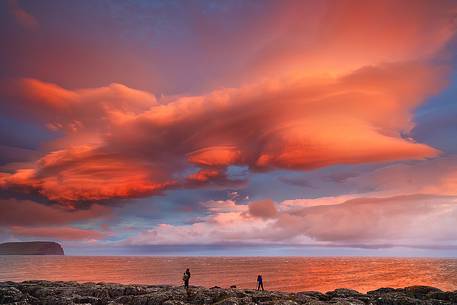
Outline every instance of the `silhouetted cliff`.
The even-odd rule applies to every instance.
[[[64,255],[64,251],[61,245],[55,242],[37,241],[31,242],[9,242],[0,244],[0,255]]]

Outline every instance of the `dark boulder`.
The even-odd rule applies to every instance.
[[[326,295],[330,297],[330,299],[335,298],[342,298],[355,297],[362,296],[362,294],[355,290],[344,288],[340,288],[332,291],[327,292]]]
[[[428,286],[411,286],[401,289],[398,290],[401,291],[406,295],[415,298],[425,300],[423,299],[427,299],[427,295],[433,293],[439,293],[443,291],[440,289]]]

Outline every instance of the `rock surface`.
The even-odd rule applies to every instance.
[[[31,242],[9,242],[0,244],[0,255],[64,255],[64,251],[61,245],[55,242],[37,241]]]
[[[338,289],[326,293],[322,293],[313,291],[293,293],[270,291],[261,291],[238,289],[191,287],[188,292],[182,287],[162,285],[125,285],[109,283],[87,283],[36,281],[26,281],[21,283],[11,282],[0,282],[0,304],[30,305],[123,305],[184,305],[188,304],[241,305],[324,305],[328,304],[339,305],[444,305],[457,304],[457,291],[447,292],[431,287],[421,286],[415,286],[397,289],[389,288],[383,288],[363,294],[351,289]]]

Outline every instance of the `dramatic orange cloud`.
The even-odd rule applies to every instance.
[[[205,182],[211,179],[216,178],[221,176],[222,174],[219,170],[213,169],[202,169],[197,172],[187,177],[190,181],[201,182]]]
[[[437,155],[436,150],[401,136],[412,128],[411,111],[427,96],[441,88],[445,71],[435,67],[411,63],[407,64],[394,64],[365,68],[340,78],[310,79],[271,82],[234,89],[225,89],[216,91],[206,96],[178,99],[165,105],[153,106],[146,112],[122,123],[112,133],[108,140],[114,149],[126,147],[145,148],[151,157],[167,151],[170,155],[186,153],[190,162],[203,166],[247,165],[253,168],[262,169],[274,167],[307,169],[342,163],[354,163],[428,157]]]
[[[194,163],[201,166],[226,166],[235,164],[240,161],[240,152],[234,147],[210,147],[193,152],[188,156],[188,160],[190,163]]]
[[[69,132],[81,132],[87,130],[93,133],[98,128],[108,129],[110,122],[122,115],[126,116],[141,113],[157,103],[155,96],[147,92],[133,89],[123,85],[114,83],[105,87],[74,90],[67,90],[55,84],[43,82],[39,80],[27,78],[16,81],[10,81],[3,84],[1,89],[5,96],[14,99],[20,99],[20,103],[11,106],[12,111],[18,111],[19,115],[30,116],[43,123],[50,129],[55,131],[62,130]]]
[[[277,168],[311,169],[330,165],[426,158],[436,156],[439,151],[405,137],[414,125],[411,119],[411,111],[428,96],[443,86],[445,71],[438,67],[413,63],[404,63],[367,67],[338,78],[298,79],[270,82],[234,89],[217,90],[206,96],[181,97],[166,104],[157,104],[151,95],[123,87],[112,87],[87,90],[70,91],[36,81],[22,83],[26,97],[36,97],[37,107],[30,107],[29,112],[42,111],[45,106],[63,121],[80,122],[80,126],[67,131],[69,135],[62,148],[47,154],[29,168],[22,168],[11,174],[2,173],[0,185],[4,189],[30,189],[53,201],[88,201],[149,195],[171,186],[185,185],[183,170],[196,165],[203,169],[188,176],[189,180],[204,182],[214,178],[225,178],[224,169],[231,165],[245,165],[257,171]],[[84,135],[89,129],[98,139],[98,144],[74,146],[70,141]],[[88,108],[78,106],[96,102],[89,115]],[[48,95],[48,90],[65,93]],[[147,111],[140,110],[148,105]]]
[[[152,5],[112,2],[101,5],[42,3],[9,0],[1,4],[0,39],[7,47],[0,49],[0,238],[23,239],[47,238],[69,241],[110,244],[219,244],[228,243],[366,246],[456,246],[457,188],[457,149],[451,138],[455,126],[449,96],[454,96],[455,53],[457,4],[456,0],[373,1],[353,0],[228,2],[216,5],[204,2]]]
[[[30,78],[2,83],[1,89],[5,99],[12,102],[4,107],[6,111],[32,118],[62,137],[42,146],[42,156],[35,162],[11,166],[0,174],[1,191],[38,194],[52,201],[74,206],[79,202],[90,202],[151,195],[172,187],[191,187],[235,182],[227,169],[234,165],[247,167],[251,172],[279,169],[309,170],[333,165],[404,160],[420,160],[437,156],[440,152],[429,145],[418,143],[410,136],[415,108],[446,85],[449,71],[443,51],[455,32],[453,17],[457,10],[454,2],[443,1],[438,5],[429,1],[417,1],[408,4],[390,0],[373,3],[361,1],[342,1],[316,5],[308,16],[307,4],[292,2],[271,12],[270,19],[248,22],[249,34],[258,33],[256,45],[239,43],[255,60],[245,58],[248,69],[236,77],[244,80],[235,88],[223,87],[196,96],[180,95],[166,97],[115,83],[105,87],[78,89],[67,89],[56,84]],[[202,43],[209,42],[214,38],[209,27],[196,27],[201,30]],[[241,35],[238,42],[253,38]],[[210,55],[219,48],[209,48]]]
[[[51,200],[66,203],[81,201],[94,201],[115,198],[125,198],[152,194],[174,184],[176,182],[165,180],[154,182],[154,168],[145,162],[141,164],[134,160],[126,160],[114,155],[101,153],[89,146],[82,146],[50,153],[37,161],[34,168],[18,170],[15,174],[3,174],[0,178],[0,186],[4,188],[29,193],[37,193]]]
[[[261,31],[256,37],[257,52],[253,55],[254,61],[248,72],[249,77],[268,78],[284,73],[296,75],[328,74],[343,73],[362,66],[376,64],[384,62],[421,60],[432,57],[450,40],[455,33],[456,26],[454,17],[457,11],[457,5],[453,0],[435,1],[420,0],[411,2],[407,1],[386,0],[371,2],[359,0],[344,0],[340,1],[323,1],[316,3],[304,1],[295,1],[277,4],[270,20],[265,20],[262,25],[269,30],[268,35]]]

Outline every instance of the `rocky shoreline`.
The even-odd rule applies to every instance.
[[[259,291],[233,288],[227,289],[217,287],[209,288],[191,286],[188,293],[183,287],[162,285],[125,285],[109,283],[87,283],[65,282],[35,281],[27,281],[23,282],[0,282],[0,304],[33,305],[72,305],[81,304],[90,305],[183,305],[188,304],[241,305],[323,305],[328,304],[341,305],[438,305],[457,304],[457,291],[447,292],[436,288],[425,286],[415,286],[397,289],[389,288],[381,288],[364,294],[348,289],[338,289],[325,293],[311,291],[292,293],[272,291]]]

